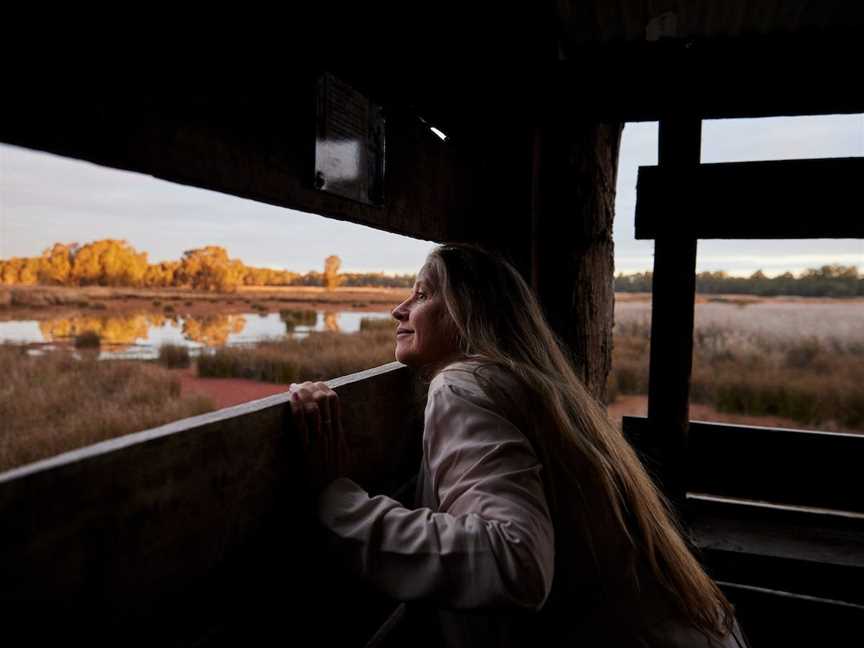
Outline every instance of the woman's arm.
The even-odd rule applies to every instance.
[[[408,509],[387,496],[371,497],[346,477],[332,482],[319,496],[319,517],[348,566],[379,589],[398,600],[430,600],[445,608],[541,608],[551,588],[554,558],[554,535],[540,475],[541,466],[525,436],[513,425],[446,378],[446,372],[431,383],[426,413],[423,448],[440,508]]]

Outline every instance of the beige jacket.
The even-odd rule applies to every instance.
[[[437,375],[430,384],[425,416],[422,463],[418,481],[416,508],[409,509],[387,496],[371,497],[351,479],[343,478],[333,481],[319,496],[319,518],[347,566],[379,590],[407,604],[444,646],[487,646],[562,645],[576,641],[584,645],[710,646],[702,636],[661,617],[651,630],[622,638],[619,610],[609,611],[603,601],[627,599],[616,595],[614,583],[599,576],[583,567],[580,553],[588,553],[570,536],[582,518],[553,521],[544,491],[543,468],[527,437],[499,412],[470,373],[471,363],[456,363]],[[556,561],[556,527],[563,543]],[[554,581],[558,595],[550,599]],[[512,380],[501,374],[502,385]],[[577,554],[568,562],[568,551]],[[641,593],[651,596],[650,587]]]

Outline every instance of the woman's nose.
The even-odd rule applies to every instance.
[[[392,317],[399,321],[405,320],[407,316],[404,307],[404,302],[394,308],[391,312]]]

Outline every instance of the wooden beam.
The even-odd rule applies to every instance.
[[[864,178],[864,158],[853,158],[793,160],[705,164],[689,168],[640,167],[637,186],[636,239],[653,239],[662,234],[673,233],[700,239],[791,239],[814,238],[864,238],[864,220],[861,216],[864,205],[859,188]]]
[[[298,66],[279,72],[279,84],[262,88],[235,87],[233,83],[200,89],[162,84],[144,88],[90,78],[71,82],[49,76],[32,80],[12,79],[0,129],[0,141],[153,176],[168,181],[213,190],[282,207],[323,215],[417,238],[444,241],[471,211],[472,189],[470,161],[460,158],[459,145],[442,141],[420,122],[416,113],[399,105],[387,105],[385,201],[382,207],[360,203],[315,189],[315,82],[319,71]]]
[[[98,444],[0,474],[0,602],[4,611],[4,630],[25,632],[40,645],[56,635],[114,645],[120,635],[141,646],[170,636],[173,645],[197,645],[210,635],[268,639],[276,629],[300,636],[314,635],[337,645],[366,640],[390,611],[390,603],[329,567],[331,561],[321,554],[312,494],[304,486],[299,439],[293,432],[287,395],[282,394]],[[330,382],[342,401],[345,425],[357,463],[350,474],[374,492],[389,492],[418,470],[423,401],[407,368],[395,363]],[[45,610],[51,610],[50,623],[45,623]]]
[[[702,37],[623,42],[588,43],[568,49],[568,60],[560,64],[555,77],[571,86],[573,94],[582,97],[581,109],[586,115],[601,119],[619,119],[625,121],[659,121],[684,112],[705,119],[747,118],[864,112],[864,87],[851,81],[857,76],[858,62],[864,58],[864,45],[852,25],[848,25],[832,32],[802,34]]]
[[[652,296],[652,317],[650,355],[648,417],[651,430],[663,452],[663,482],[667,493],[674,502],[679,502],[684,498],[686,453],[689,418],[689,397],[692,357],[695,288],[696,240],[686,234],[680,234],[669,226],[655,242]],[[660,122],[659,147],[660,166],[675,169],[687,169],[699,164],[701,141],[701,120],[691,117]]]
[[[864,435],[733,425],[690,421],[687,456],[687,492],[741,498],[783,504],[849,511],[864,514],[864,495],[860,487],[860,466],[864,464]],[[624,417],[625,433],[639,449],[651,456],[657,453],[646,445],[650,442],[650,426],[646,418]]]

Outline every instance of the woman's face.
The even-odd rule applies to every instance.
[[[446,309],[442,295],[432,280],[428,268],[424,265],[418,274],[411,295],[391,312],[399,324],[397,328],[395,356],[398,361],[413,367],[420,367],[434,364],[458,355],[459,351],[455,325]]]

